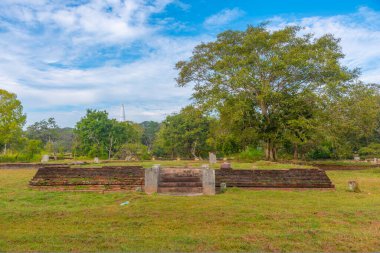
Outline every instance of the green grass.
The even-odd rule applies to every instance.
[[[347,166],[373,166],[374,164],[370,162],[361,161],[347,160],[316,160],[309,163],[316,164],[334,165]]]
[[[108,251],[229,251],[286,251],[290,252],[309,251],[339,252],[344,251],[380,251],[380,169],[358,171],[332,171],[327,173],[336,186],[336,191],[283,191],[279,190],[253,191],[238,189],[228,189],[226,193],[213,196],[181,197],[154,195],[149,196],[142,193],[112,193],[104,194],[88,192],[48,192],[28,189],[28,182],[34,174],[36,170],[0,170],[0,251],[41,251],[46,252],[61,251]],[[362,193],[346,192],[348,180],[358,180]],[[119,205],[127,199],[131,204],[124,206]],[[233,167],[246,167],[248,164],[237,164]]]
[[[162,160],[158,160],[154,161],[146,161],[114,162],[108,163],[90,164],[78,166],[75,167],[95,167],[100,166],[98,167],[105,166],[125,166],[140,165],[145,168],[149,168],[156,164],[159,164],[164,167],[168,167],[172,166],[175,167],[179,166],[183,167],[184,166],[196,168],[200,168],[202,164],[208,164],[208,161],[199,161],[179,160],[181,161],[173,160],[175,161],[169,160],[164,161]],[[253,163],[244,162],[231,162],[232,168],[237,169],[279,169],[300,168],[311,168],[313,167],[308,165],[288,164],[278,163],[274,162],[262,161],[258,161]],[[219,168],[224,161],[218,161],[218,163],[211,166],[213,168]]]

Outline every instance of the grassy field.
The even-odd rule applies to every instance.
[[[45,192],[28,189],[28,182],[34,174],[36,170],[0,170],[0,251],[87,251],[256,251],[327,251],[331,252],[344,251],[380,251],[380,168],[357,171],[332,171],[327,173],[336,186],[336,191],[283,191],[279,190],[255,191],[236,189],[229,189],[226,193],[213,196],[181,197],[154,195],[149,196],[142,193],[110,193],[106,194],[83,192]],[[362,193],[346,192],[348,180],[355,180],[359,182]],[[234,168],[251,168],[260,165],[246,164],[234,164]],[[119,205],[127,199],[131,204],[124,206]]]
[[[90,164],[78,166],[79,167],[113,166],[124,165],[140,165],[145,168],[149,168],[156,164],[159,164],[164,167],[168,167],[172,166],[175,167],[179,166],[183,167],[183,166],[195,168],[200,168],[202,164],[207,164],[207,161],[192,161],[188,160],[176,161],[178,160],[172,161],[148,161],[132,162],[134,161],[126,162],[108,162],[96,164]],[[253,163],[243,162],[231,162],[231,166],[235,169],[279,169],[300,168],[313,168],[312,166],[308,165],[293,164],[287,163],[288,164],[265,161],[258,161]],[[223,161],[218,161],[218,163],[212,165],[211,167],[216,169],[220,167]]]

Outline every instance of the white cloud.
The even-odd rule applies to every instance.
[[[33,0],[1,0],[0,5],[0,13],[5,19],[0,20],[0,88],[15,92],[21,100],[28,115],[28,123],[50,117],[56,117],[58,123],[63,126],[73,126],[84,114],[86,108],[95,108],[109,111],[111,117],[120,118],[120,104],[125,104],[127,119],[136,121],[151,120],[160,120],[189,103],[188,99],[191,94],[191,88],[176,88],[174,79],[177,73],[173,66],[177,61],[189,57],[194,46],[201,42],[214,39],[207,35],[187,37],[163,35],[162,31],[170,27],[178,26],[178,20],[167,18],[151,21],[152,15],[165,11],[165,7],[172,2],[178,6],[182,2],[161,0],[154,1],[134,0],[125,1],[113,0],[90,0],[85,4],[79,5],[73,0],[71,5],[63,4],[58,1]],[[289,24],[298,24],[305,27],[305,32],[313,32],[318,36],[329,32],[342,39],[343,50],[346,55],[345,63],[352,67],[362,67],[364,81],[380,82],[380,38],[379,19],[380,13],[363,7],[351,15],[327,17],[310,17],[297,20],[277,18],[272,25],[277,28]],[[205,20],[204,25],[209,28],[228,23],[242,15],[242,11],[238,9],[227,9]]]
[[[326,17],[308,17],[290,21],[283,17],[276,17],[272,19],[271,29],[277,29],[286,25],[298,25],[304,28],[301,33],[312,33],[318,37],[328,33],[332,34],[337,38],[341,39],[340,45],[345,56],[343,63],[351,68],[360,68],[362,71],[361,79],[367,82],[375,82],[380,83],[379,73],[380,69],[380,12],[376,12],[363,6],[355,13],[348,15],[341,15]]]
[[[244,12],[238,8],[235,8],[231,9],[225,9],[209,17],[204,21],[204,25],[207,27],[221,26],[222,25],[227,24],[235,20],[245,14],[244,13]]]

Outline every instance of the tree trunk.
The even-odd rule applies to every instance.
[[[274,145],[273,143],[272,146],[272,153],[273,161],[276,161],[277,159],[277,150],[275,146]]]
[[[198,157],[196,155],[196,150],[197,142],[195,141],[192,146],[191,149],[191,151],[190,151],[193,156],[194,159],[198,159]]]
[[[5,156],[7,152],[7,144],[4,145],[4,149],[3,152]]]
[[[265,150],[266,160],[272,161],[276,160],[276,147],[275,149],[274,145],[270,139],[268,141],[267,139]]]
[[[298,145],[296,142],[294,145],[294,151],[293,158],[294,160],[298,160]]]

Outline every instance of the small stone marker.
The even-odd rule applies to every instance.
[[[360,157],[358,155],[354,155],[354,161],[360,161]]]
[[[203,194],[206,195],[215,195],[215,170],[211,169],[202,169],[202,180]]]
[[[376,158],[373,159],[373,164],[377,164],[378,163],[378,159]]]
[[[361,192],[359,188],[358,183],[355,181],[349,181],[348,183],[349,191],[358,193]]]
[[[158,189],[158,182],[159,176],[160,166],[158,163],[151,168],[145,169],[145,185],[144,189],[147,194],[149,194],[156,193]]]
[[[218,161],[217,160],[215,153],[211,152],[209,152],[209,162],[210,164],[214,164]]]
[[[45,163],[49,162],[49,155],[43,155],[42,158],[41,163]]]
[[[100,162],[98,157],[95,157],[94,159],[94,163],[98,163],[97,164]]]
[[[232,169],[231,166],[231,164],[226,162],[225,162],[222,164],[221,165],[220,169],[228,169],[226,170]]]
[[[226,183],[221,183],[220,186],[220,192],[223,193],[227,190],[227,186]]]

